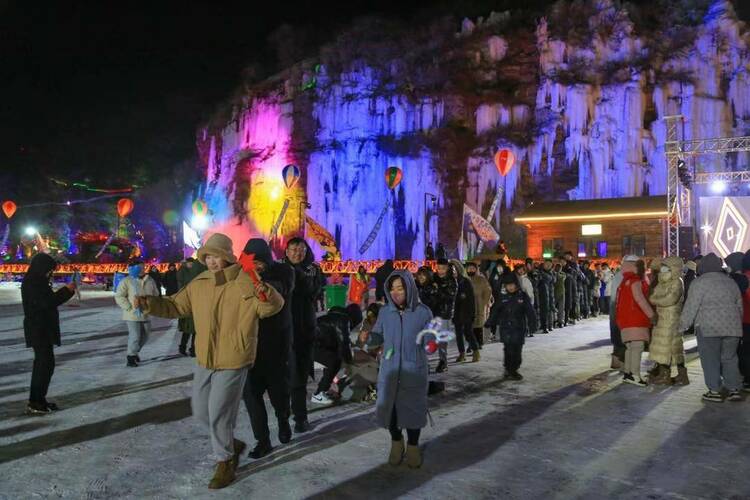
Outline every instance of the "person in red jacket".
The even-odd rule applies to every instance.
[[[649,284],[644,280],[645,272],[645,263],[634,256],[630,255],[623,258],[622,264],[623,280],[618,289],[618,297],[616,309],[616,317],[617,325],[621,331],[622,339],[626,346],[623,381],[629,383],[643,387],[647,385],[640,375],[641,356],[644,349],[645,343],[649,341],[651,324],[655,314],[647,299]]]

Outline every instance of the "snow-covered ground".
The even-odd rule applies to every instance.
[[[61,306],[63,346],[57,349],[57,366],[49,396],[65,410],[45,417],[23,416],[31,368],[32,352],[24,347],[18,289],[0,287],[0,498],[247,498],[396,498],[726,498],[750,498],[750,477],[746,474],[750,444],[746,426],[750,419],[750,403],[703,404],[699,396],[705,390],[693,347],[688,368],[693,384],[681,388],[622,386],[616,373],[609,370],[608,322],[599,319],[530,339],[524,351],[523,382],[501,381],[502,344],[486,345],[481,363],[453,365],[443,377],[448,391],[429,399],[434,426],[423,431],[425,463],[421,470],[388,467],[389,434],[373,424],[371,404],[346,404],[314,411],[310,416],[315,429],[256,462],[243,456],[239,481],[225,490],[210,493],[206,487],[212,473],[207,435],[190,416],[189,400],[192,359],[175,356],[179,339],[174,322],[154,320],[155,333],[141,354],[145,362],[137,369],[125,367],[126,330],[109,292],[85,291],[81,307]],[[238,438],[253,443],[248,416],[243,407],[238,420]]]

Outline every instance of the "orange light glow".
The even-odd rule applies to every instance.
[[[583,215],[557,216],[527,217],[518,217],[513,220],[516,222],[532,222],[555,221],[597,220],[598,219],[634,218],[657,217],[666,217],[669,213],[665,210],[664,211],[634,212],[601,214]]]

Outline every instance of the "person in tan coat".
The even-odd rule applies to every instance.
[[[678,332],[678,328],[684,293],[684,286],[681,276],[683,263],[681,258],[672,256],[660,261],[657,284],[651,292],[649,299],[652,305],[656,306],[657,321],[652,331],[649,349],[649,358],[657,364],[654,369],[649,375],[649,383],[668,385],[674,382],[681,385],[687,385],[689,381],[686,370],[682,335]],[[671,377],[672,364],[677,366],[678,374],[674,381]]]
[[[197,254],[198,260],[209,268],[171,297],[137,297],[138,305],[147,313],[157,317],[178,318],[192,315],[195,323],[195,344],[197,364],[194,373],[192,401],[193,415],[209,429],[214,456],[217,461],[216,471],[209,485],[210,489],[222,488],[233,482],[240,455],[246,444],[234,438],[234,429],[248,367],[255,363],[259,320],[279,313],[285,301],[274,288],[262,282],[256,287],[248,274],[243,271],[232,251],[232,240],[225,235],[217,233],[209,238]]]
[[[476,311],[475,320],[473,326],[474,333],[481,351],[484,341],[484,325],[488,318],[489,309],[492,302],[492,289],[488,279],[479,273],[478,266],[475,262],[466,262],[466,271],[474,289],[474,296],[476,307]]]

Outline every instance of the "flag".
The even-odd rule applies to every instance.
[[[306,214],[305,218],[308,234],[313,239],[323,248],[330,251],[332,249],[337,250],[335,239],[326,229]]]
[[[468,206],[464,204],[465,215],[468,216],[471,225],[479,238],[484,242],[491,242],[500,240],[500,236],[489,222]]]

